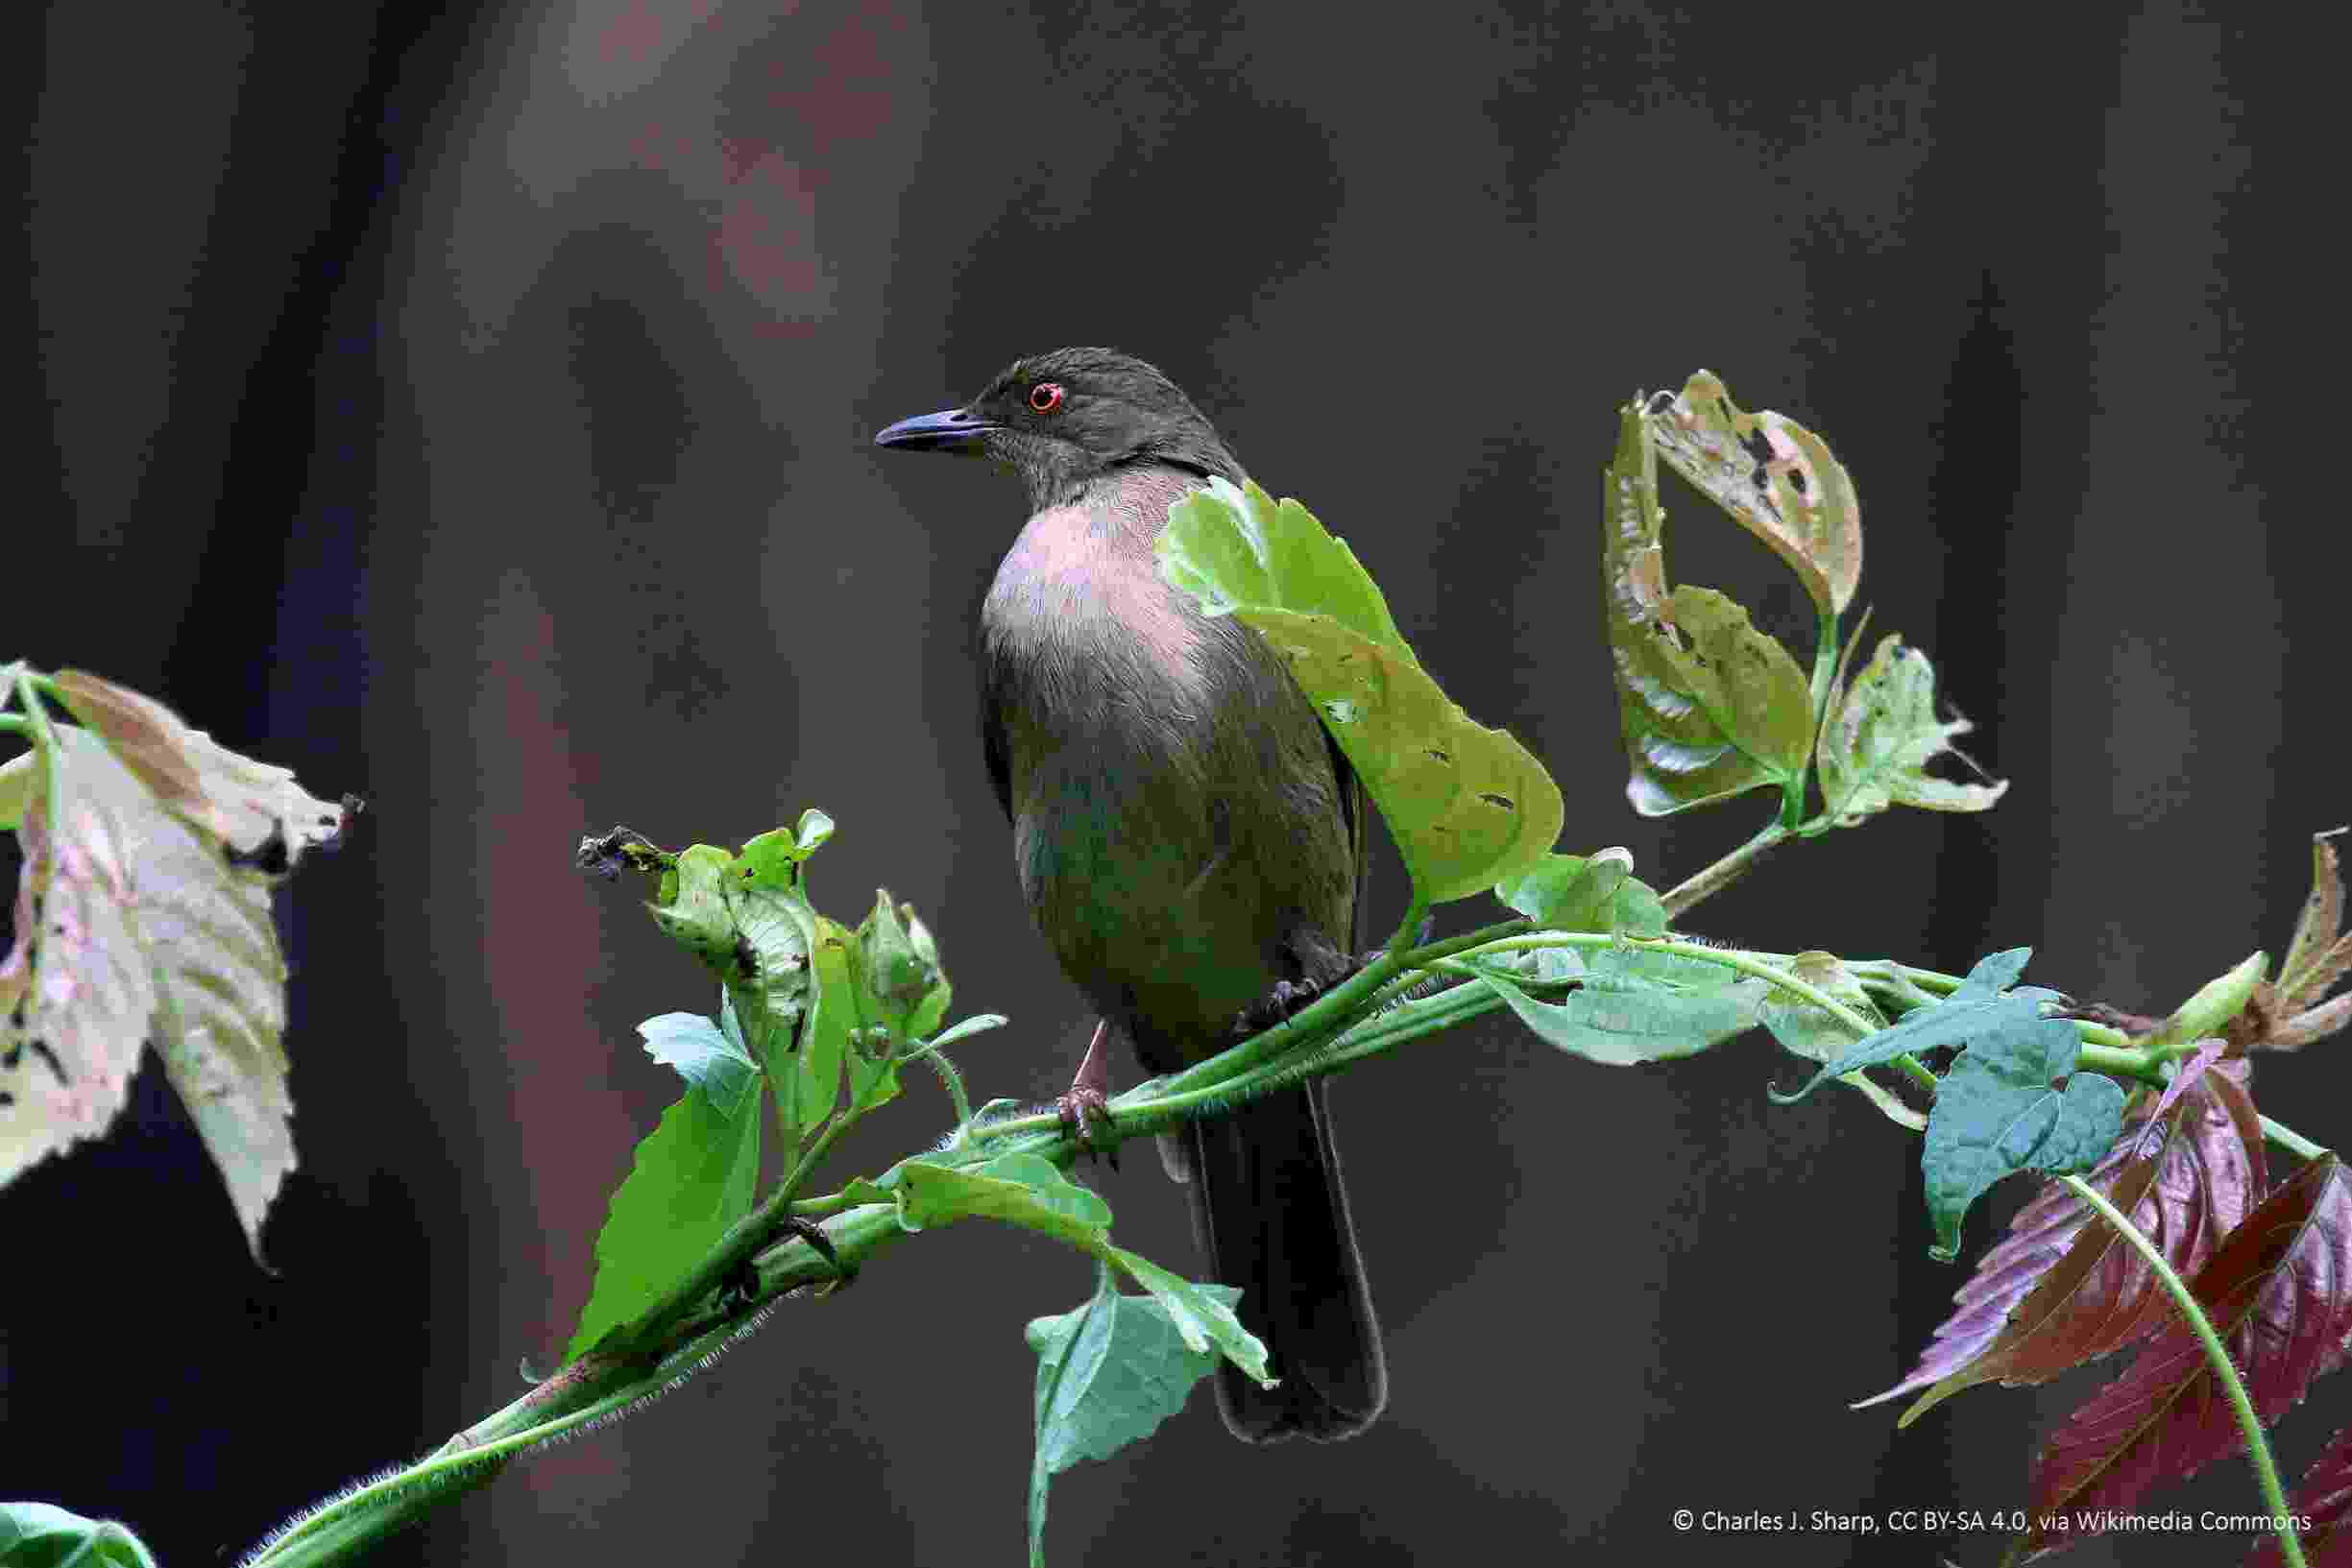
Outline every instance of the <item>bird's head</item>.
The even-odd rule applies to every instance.
[[[1066,348],[1018,359],[963,406],[897,422],[876,435],[876,445],[901,449],[964,452],[986,456],[1022,478],[1036,511],[1074,500],[1095,480],[1124,466],[1160,463],[1240,482],[1243,470],[1209,422],[1180,390],[1153,366],[1118,350],[1097,348]]]

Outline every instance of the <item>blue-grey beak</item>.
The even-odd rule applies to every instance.
[[[984,436],[1000,427],[961,408],[902,420],[880,431],[874,439],[877,446],[909,450],[978,451]]]

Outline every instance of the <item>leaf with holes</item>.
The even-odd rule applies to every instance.
[[[1958,1305],[1910,1376],[1862,1406],[1926,1389],[1898,1421],[1905,1427],[1944,1399],[1981,1383],[2036,1384],[2146,1337],[2165,1326],[2172,1302],[2139,1252],[2109,1226],[2090,1224],[2091,1213],[2064,1184],[2050,1182],[2022,1208],[1954,1298]],[[2260,1199],[2267,1178],[2259,1118],[2242,1086],[2244,1063],[2217,1064],[2201,1072],[2186,1063],[2165,1098],[2145,1094],[2123,1122],[2122,1135],[2084,1179],[2126,1214],[2183,1277],[2192,1276]]]
[[[1418,895],[1433,903],[1469,897],[1534,865],[1551,850],[1564,819],[1560,790],[1533,755],[1506,732],[1478,725],[1446,697],[1398,633],[1379,591],[1351,552],[1296,500],[1275,501],[1254,483],[1239,488],[1218,479],[1172,506],[1156,547],[1163,576],[1210,615],[1232,615],[1258,632],[1282,659],[1361,779],[1394,837]]]
[[[144,1041],[151,1038],[223,1178],[256,1256],[262,1220],[295,1157],[283,1046],[285,972],[271,917],[272,876],[260,864],[230,855],[187,811],[173,813],[91,732],[67,726],[57,730],[60,797],[52,804],[40,774],[18,831],[26,853],[15,906],[16,944],[0,967],[0,1182],[51,1152],[102,1132],[121,1108]]]
[[[1856,825],[1896,804],[1928,809],[1969,812],[1990,809],[2006,790],[2007,783],[1965,784],[1937,779],[1927,772],[1928,763],[1948,753],[1972,768],[1976,765],[1950,744],[1973,727],[1964,717],[1943,722],[1935,716],[1935,671],[1923,653],[1903,646],[1899,635],[1884,637],[1870,663],[1849,682],[1843,664],[1832,688],[1816,747],[1826,819],[1843,828]]]
[[[2188,1283],[2235,1363],[2260,1420],[2267,1427],[2302,1399],[2314,1380],[2340,1365],[2352,1317],[2352,1186],[2335,1155],[2313,1161],[2272,1194],[2233,1232]],[[2243,1450],[2243,1435],[2196,1336],[2176,1320],[2147,1345],[2125,1374],[2092,1397],[2052,1434],[2035,1461],[2029,1483],[2029,1514],[2036,1523],[2020,1540],[2027,1550],[2087,1539],[2161,1484],[2186,1479],[2215,1459]],[[2048,1523],[2061,1515],[2067,1528],[2053,1532]]]
[[[1768,410],[1750,415],[1735,407],[1720,378],[1702,369],[1671,398],[1654,398],[1641,402],[1651,440],[1667,464],[1781,557],[1799,576],[1823,617],[1844,612],[1859,584],[1863,542],[1858,498],[1852,477],[1821,438],[1783,416]]]
[[[1716,591],[1691,587],[1667,590],[1662,543],[1664,514],[1657,500],[1655,455],[1639,403],[1622,409],[1619,444],[1604,477],[1602,577],[1604,629],[1610,644],[1620,709],[1621,733],[1632,766],[1628,799],[1644,816],[1666,814],[1764,786],[1783,787],[1801,773],[1812,744],[1812,701],[1806,677],[1781,643],[1751,626],[1745,610]]]
[[[305,851],[336,841],[360,805],[354,798],[334,804],[309,796],[289,769],[267,764],[224,748],[152,698],[81,671],[65,670],[54,678],[55,688],[77,719],[105,739],[109,750],[165,809],[183,819],[238,856],[281,874]]]

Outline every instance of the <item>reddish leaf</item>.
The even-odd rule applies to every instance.
[[[2343,829],[2313,837],[2314,868],[2313,886],[2277,976],[2277,987],[2285,1010],[2296,1011],[2311,1007],[2352,965],[2352,939],[2340,938],[2344,895],[2336,850],[2330,840]]]
[[[2338,1431],[2289,1497],[2288,1511],[2295,1516],[2305,1560],[2313,1568],[2352,1564],[2352,1427]],[[2262,1538],[2248,1561],[2248,1568],[2282,1568],[2285,1560],[2275,1533]]]
[[[1928,1388],[1900,1418],[1903,1426],[1961,1389],[1997,1379],[2008,1385],[2037,1383],[2156,1331],[2170,1312],[2170,1302],[2140,1254],[2108,1226],[2085,1230],[2091,1214],[2066,1186],[2051,1181],[2022,1209],[1954,1298],[1958,1304],[1910,1377],[1864,1405]],[[2147,1096],[2129,1111],[2116,1146],[2085,1178],[2148,1235],[2177,1270],[2192,1274],[2257,1202],[2267,1177],[2259,1120],[2242,1086],[2246,1064],[2230,1061],[2197,1073],[2187,1063],[2167,1091],[2170,1103]],[[2144,1139],[2158,1143],[2158,1158],[2134,1158]]]
[[[2335,848],[2329,840],[2344,830],[2315,835],[2313,886],[2275,980],[2259,985],[2249,1006],[2231,1029],[2232,1044],[2242,1049],[2295,1049],[2352,1026],[2352,992],[2322,1002],[2327,991],[2352,968],[2352,936],[2340,933],[2345,897]]]
[[[2245,1382],[2258,1416],[2267,1427],[2300,1400],[2314,1380],[2340,1363],[2352,1318],[2352,1183],[2335,1154],[2314,1161],[2277,1190],[2231,1234],[2189,1284]],[[2098,1534],[2113,1516],[2130,1509],[2154,1485],[2190,1477],[2213,1459],[2243,1450],[2243,1435],[2196,1338],[2184,1323],[2172,1322],[2150,1343],[2125,1374],[2094,1396],[2053,1434],[2038,1458],[2029,1485],[2031,1525],[2021,1543],[2032,1551],[2050,1550]],[[2049,1522],[2063,1513],[2070,1527],[2051,1532]]]

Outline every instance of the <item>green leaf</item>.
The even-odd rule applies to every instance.
[[[1043,1563],[1043,1538],[1050,1478],[1082,1459],[1101,1459],[1146,1436],[1181,1407],[1193,1387],[1215,1366],[1214,1355],[1189,1344],[1162,1300],[1120,1294],[1106,1266],[1099,1271],[1097,1291],[1089,1301],[1070,1313],[1038,1318],[1027,1325],[1026,1339],[1040,1360],[1034,1408],[1035,1446],[1029,1508],[1031,1563]]]
[[[2145,1047],[2168,1047],[2222,1036],[2227,1025],[2244,1009],[2265,974],[2267,956],[2260,951],[2200,988],[2140,1044]]]
[[[1928,1201],[1937,1235],[1930,1255],[1947,1263],[1956,1256],[1964,1216],[1976,1198],[2003,1176],[2022,1169],[2060,1173],[2088,1170],[2107,1152],[2119,1135],[2125,1095],[2121,1085],[2098,1073],[2074,1072],[2080,1039],[2066,1020],[2040,1018],[2013,1021],[1977,1035],[1940,1083],[1921,1156]],[[2053,1085],[2059,1077],[2069,1077],[2063,1091]]]
[[[1900,1022],[1866,1038],[1824,1068],[1802,1088],[1788,1096],[1767,1090],[1774,1102],[1785,1104],[1800,1101],[1828,1079],[1886,1063],[1903,1054],[1919,1056],[1936,1049],[1959,1047],[1979,1036],[2038,1022],[2045,1005],[2061,1000],[2059,993],[2032,986],[2004,991],[2022,974],[2032,949],[2020,947],[1992,954],[1979,961],[1958,988],[1943,1001],[1906,1013]]]
[[[645,1049],[656,1061],[673,1068],[691,1085],[703,1088],[720,1113],[732,1120],[747,1094],[757,1091],[760,1071],[738,1038],[731,1038],[720,1024],[701,1015],[678,1012],[648,1019],[638,1025]],[[735,1023],[730,1007],[725,1024]]]
[[[1582,986],[1559,1003],[1535,1001],[1509,980],[1483,966],[1476,970],[1476,979],[1493,989],[1542,1040],[1570,1053],[1610,1066],[1675,1059],[1696,1053],[1755,1026],[1765,984],[1760,980],[1732,981],[1728,971],[1710,965],[1711,978],[1703,986],[1684,989],[1620,961],[1628,955],[1603,953],[1587,955]]]
[[[1557,839],[1564,814],[1559,789],[1535,758],[1508,733],[1478,725],[1447,698],[1400,637],[1378,589],[1350,551],[1296,500],[1275,501],[1253,483],[1240,489],[1220,478],[1173,506],[1156,546],[1163,575],[1211,615],[1232,615],[1256,630],[1286,662],[1387,822],[1418,895],[1434,904],[1467,897],[1538,862]]]
[[[892,1202],[901,1227],[912,1233],[973,1218],[997,1219],[1050,1235],[1093,1253],[1103,1249],[1112,1213],[1099,1194],[1071,1181],[1051,1162],[1032,1154],[1012,1154],[971,1167],[954,1167],[925,1159],[907,1160],[873,1181],[852,1181],[846,1193],[853,1202]]]
[[[1842,613],[1851,601],[1860,577],[1863,542],[1856,487],[1820,437],[1771,410],[1747,415],[1734,404],[1720,377],[1701,369],[1671,400],[1642,402],[1649,437],[1667,464],[1772,549],[1798,574],[1824,618]]]
[[[1268,1388],[1274,1385],[1267,1362],[1268,1348],[1243,1326],[1233,1309],[1242,1291],[1224,1285],[1194,1283],[1123,1248],[1109,1247],[1106,1255],[1163,1305],[1189,1350],[1218,1353]]]
[[[35,770],[37,751],[26,751],[0,765],[0,831],[13,831],[20,825],[25,809],[36,796]]]
[[[573,1361],[650,1307],[670,1285],[696,1266],[728,1228],[751,1210],[759,1175],[761,1116],[721,1109],[705,1087],[695,1084],[665,1113],[656,1130],[639,1144],[631,1172],[614,1194],[595,1246],[597,1265],[592,1292],[565,1359]]]
[[[936,1028],[952,998],[952,989],[939,963],[935,940],[915,914],[912,904],[894,904],[886,890],[878,889],[876,906],[858,930],[863,998],[873,1005],[877,1021],[896,1042],[922,1038]]]
[[[814,968],[820,1001],[810,1030],[814,1051],[835,1058],[847,1071],[850,1103],[861,1112],[885,1102],[899,1094],[898,1063],[890,1042],[867,1015],[874,1002],[863,991],[863,964],[859,934],[819,916]]]
[[[984,1013],[966,1017],[924,1043],[932,1049],[943,1049],[967,1037],[987,1030],[1004,1026],[1010,1021],[1004,1015]]]
[[[1837,1061],[1864,1037],[1832,1013],[1775,987],[1759,1005],[1760,1021],[1782,1046],[1796,1055],[1818,1064]],[[1859,1016],[1874,1033],[1887,1025],[1862,984],[1834,954],[1815,951],[1796,953],[1785,967],[1797,978],[1831,996]],[[1858,1071],[1842,1074],[1838,1080],[1859,1091],[1889,1119],[1914,1132],[1926,1129],[1927,1115],[1911,1108],[1885,1088]]]
[[[737,949],[738,924],[731,901],[734,856],[724,849],[698,844],[679,852],[648,911],[665,932],[726,982],[741,977]]]
[[[1552,930],[1607,932],[1633,937],[1654,937],[1664,933],[1668,922],[1661,901],[1651,887],[1631,876],[1632,855],[1619,847],[1588,856],[1553,854],[1517,876],[1497,883],[1492,892],[1503,904]]]
[[[1945,811],[1982,811],[1997,804],[2008,783],[1960,784],[1930,777],[1925,770],[1929,761],[1948,752],[1973,768],[1976,765],[1950,744],[1974,727],[1962,717],[1943,722],[1935,717],[1934,670],[1923,653],[1903,647],[1899,635],[1885,636],[1868,666],[1849,684],[1841,677],[1831,690],[1817,746],[1826,817],[1839,826],[1852,827],[1894,804]]]
[[[0,1503],[0,1568],[155,1568],[155,1558],[126,1525],[88,1519],[53,1505],[36,1502]]]
[[[1627,798],[1644,815],[1662,815],[1767,785],[1782,787],[1799,774],[1813,741],[1809,683],[1783,646],[1750,624],[1745,610],[1714,590],[1692,587],[1667,591],[1662,545],[1663,512],[1657,501],[1655,456],[1639,402],[1622,409],[1619,445],[1604,478],[1603,620],[1612,650],[1623,738],[1632,766]]]
[[[861,1023],[851,972],[829,959],[812,963],[822,945],[819,931],[839,932],[814,911],[807,897],[801,865],[811,849],[808,815],[801,835],[781,828],[749,840],[740,856],[701,844],[681,852],[651,912],[663,929],[719,977],[727,994],[721,1019],[733,1014],[748,1053],[764,1070],[776,1096],[779,1119],[790,1137],[803,1140],[832,1114],[838,1100],[849,1034]]]

